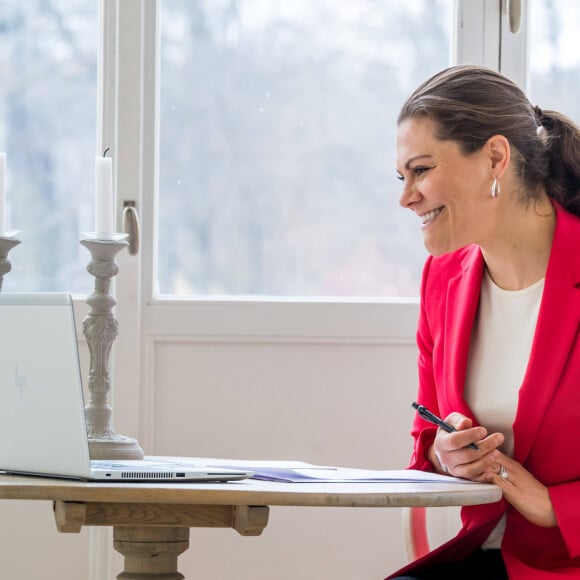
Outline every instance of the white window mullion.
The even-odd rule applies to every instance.
[[[140,405],[140,442],[144,449],[152,449],[154,442],[154,383],[153,372],[154,366],[149,349],[152,342],[149,338],[158,332],[158,328],[150,323],[151,313],[157,309],[154,298],[156,283],[155,277],[157,258],[158,171],[159,161],[159,110],[160,88],[159,78],[160,68],[160,0],[151,0],[144,3],[143,22],[143,71],[142,134],[143,138],[142,161],[142,196],[141,227],[143,233],[141,246],[140,299],[141,328],[139,340],[141,366]]]
[[[160,54],[160,23],[161,13],[159,0],[151,0],[143,4],[143,84],[142,123],[143,146],[142,183],[143,207],[141,213],[142,228],[145,233],[141,246],[142,260],[141,280],[142,304],[147,305],[153,302],[157,284],[155,278],[157,259],[157,229],[159,146]]]
[[[454,59],[457,64],[478,64],[490,67],[497,70],[500,66],[500,0],[457,0],[456,7],[456,36],[454,50]]]
[[[109,30],[106,36],[109,43],[109,50],[114,52],[115,58],[105,82],[114,86],[105,88],[104,95],[112,94],[114,103],[107,112],[114,117],[114,139],[110,145],[114,162],[116,189],[117,231],[123,231],[122,214],[125,201],[135,202],[138,212],[142,206],[141,181],[142,149],[143,145],[142,130],[142,24],[144,0],[106,0],[115,12],[115,30]],[[115,429],[124,435],[139,438],[140,382],[140,348],[141,312],[139,300],[140,292],[140,255],[130,256],[126,249],[117,254],[119,273],[114,279],[114,291],[117,301],[115,315],[119,323],[119,333],[114,345],[112,366],[113,373],[112,396],[114,413],[113,420]]]

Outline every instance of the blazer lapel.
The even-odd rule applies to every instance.
[[[445,339],[444,374],[444,393],[450,409],[460,412],[475,421],[473,414],[465,402],[463,397],[469,351],[472,329],[478,306],[484,263],[480,250],[474,246],[473,250],[469,252],[464,260],[462,274],[449,280],[445,309],[445,326],[444,335]]]
[[[536,433],[549,404],[577,336],[580,319],[580,261],[577,248],[580,237],[580,220],[565,213],[557,205],[557,224],[545,281],[545,285],[529,361],[519,395],[519,403],[514,425],[514,458],[523,463],[528,455]]]
[[[580,319],[580,290],[558,282],[546,280],[545,288],[528,366],[520,391],[518,408],[514,424],[514,458],[523,463],[527,457],[536,433],[549,404],[554,391],[557,386],[571,348],[574,344]]]

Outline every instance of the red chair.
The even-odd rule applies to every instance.
[[[426,516],[426,507],[404,507],[402,512],[403,522],[403,530],[406,553],[410,562],[420,557],[429,552],[429,542],[427,533]]]

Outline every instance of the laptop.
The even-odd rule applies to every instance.
[[[92,481],[127,482],[199,482],[236,480],[251,477],[254,473],[241,469],[226,469],[205,466],[197,460],[175,457],[146,457],[142,460],[90,460],[83,394],[72,299],[68,293],[0,293],[0,470],[12,473],[68,478]]]

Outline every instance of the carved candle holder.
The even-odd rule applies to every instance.
[[[17,245],[21,243],[21,241],[15,237],[18,232],[14,231],[15,232],[6,232],[4,235],[0,236],[0,290],[2,289],[3,279],[4,275],[10,271],[12,266],[7,257],[10,250]]]
[[[90,365],[88,385],[90,393],[89,401],[85,408],[90,453],[91,459],[143,459],[144,453],[137,440],[118,434],[111,426],[112,408],[110,402],[111,383],[109,369],[109,360],[113,343],[118,333],[118,323],[113,314],[113,309],[116,304],[115,298],[109,293],[111,278],[119,272],[119,268],[115,261],[116,255],[127,246],[126,235],[114,235],[114,240],[83,239],[79,242],[90,251],[92,260],[86,268],[95,278],[95,291],[86,300],[91,309],[83,322],[83,332],[88,344],[90,355]]]

